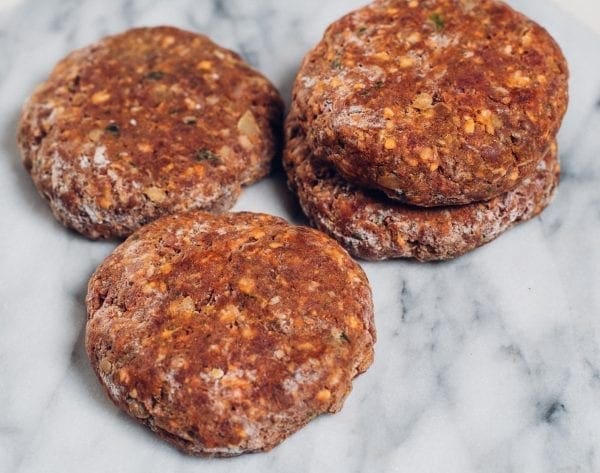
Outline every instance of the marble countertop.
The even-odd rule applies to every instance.
[[[11,0],[0,7],[0,422],[0,472],[230,472],[472,472],[567,473],[600,471],[600,65],[600,38],[548,0],[513,0],[509,2],[546,26],[564,48],[572,70],[570,109],[559,138],[564,177],[554,204],[538,219],[517,228],[483,248],[448,264],[425,264],[403,261],[363,264],[373,285],[379,338],[374,367],[358,379],[341,414],[319,418],[271,452],[224,460],[207,460],[184,456],[117,411],[104,395],[87,362],[83,346],[85,287],[92,270],[113,249],[113,243],[89,242],[57,225],[21,166],[15,144],[15,128],[21,104],[56,61],[71,49],[134,25],[171,24],[207,33],[220,43],[238,51],[273,80],[287,99],[301,57],[319,38],[326,25],[363,0],[175,0],[171,1]],[[247,190],[235,209],[265,211],[303,222],[281,176],[277,174]]]
[[[589,27],[598,33],[600,33],[600,3],[596,0],[548,0],[556,3],[566,12],[574,16]]]

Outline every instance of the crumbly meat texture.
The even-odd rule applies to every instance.
[[[241,192],[241,187],[265,176],[280,145],[283,104],[277,91],[267,79],[244,63],[238,55],[217,45],[204,36],[170,27],[132,29],[71,53],[55,67],[47,81],[40,85],[24,106],[18,135],[23,161],[40,193],[47,199],[54,214],[63,224],[91,238],[125,237],[147,222],[166,214],[197,209],[218,213],[230,208]]]
[[[372,298],[368,281],[360,266],[333,239],[311,228],[292,226],[278,217],[248,213],[212,215],[200,211],[164,217],[145,226],[116,249],[95,272],[88,285],[86,347],[94,370],[114,403],[170,442],[190,454],[224,456],[271,449],[318,414],[338,411],[350,390],[352,380],[372,363],[375,337]]]
[[[517,223],[531,219],[540,213],[550,202],[558,183],[560,170],[555,143],[546,156],[538,165],[535,173],[511,191],[485,202],[464,205],[433,208],[420,208],[403,204],[388,198],[378,191],[365,190],[347,182],[329,163],[315,157],[307,145],[301,126],[291,118],[287,125],[289,138],[284,155],[284,163],[289,179],[290,188],[296,192],[303,210],[316,227],[334,237],[354,256],[369,260],[379,260],[397,258],[414,258],[422,261],[445,260],[460,256],[494,239]]]
[[[420,206],[437,206],[463,204],[490,199],[514,188],[533,173],[553,142],[567,107],[568,97],[568,68],[561,50],[546,30],[503,3],[492,0],[391,0],[375,2],[344,17],[329,27],[322,40],[304,60],[294,88],[294,100],[308,131],[307,138],[316,154],[329,161],[351,182],[382,190],[394,199]]]

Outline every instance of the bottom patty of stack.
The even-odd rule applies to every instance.
[[[302,209],[315,226],[338,240],[354,257],[370,260],[380,260],[398,258],[412,258],[423,261],[448,260],[462,255],[491,241],[516,224],[531,219],[539,214],[549,205],[559,182],[560,168],[556,143],[552,146],[532,176],[526,179],[511,191],[488,201],[453,207],[423,208],[406,205],[390,199],[380,192],[362,188],[350,183],[340,176],[333,167],[314,156],[306,142],[302,128],[288,119],[288,138],[284,155],[284,163],[290,188],[297,194]]]

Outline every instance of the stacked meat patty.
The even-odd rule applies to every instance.
[[[305,58],[295,83],[292,107],[286,126],[287,145],[284,160],[291,188],[297,192],[304,211],[316,226],[338,239],[355,256],[370,259],[406,257],[428,260],[453,258],[486,243],[516,223],[536,216],[548,205],[558,182],[559,169],[555,139],[568,104],[568,68],[559,47],[543,28],[501,2],[461,0],[390,0],[375,2],[340,19],[329,27],[320,43]]]

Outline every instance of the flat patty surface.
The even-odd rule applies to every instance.
[[[544,29],[503,3],[492,0],[390,0],[377,2],[347,15],[330,26],[323,39],[304,60],[294,88],[294,101],[306,126],[311,147],[321,158],[329,160],[349,181],[382,190],[392,198],[421,206],[464,204],[489,199],[514,188],[527,177],[531,176],[554,141],[568,102],[567,64],[558,46]]]
[[[242,185],[255,181],[267,174],[278,146],[283,105],[277,91],[267,79],[244,63],[237,54],[220,47],[204,36],[169,27],[135,28],[74,52],[58,63],[47,81],[38,87],[24,107],[18,137],[24,162],[38,189],[50,203],[53,212],[62,223],[91,238],[124,237],[147,222],[165,214],[196,209],[217,212],[230,208],[238,197]]]
[[[371,292],[364,272],[334,240],[314,229],[292,226],[280,218],[259,214],[243,213],[214,216],[200,211],[165,217],[149,224],[128,238],[97,270],[89,282],[87,301],[88,316],[86,346],[92,365],[113,402],[182,450],[192,454],[225,456],[270,449],[319,414],[339,410],[355,376],[366,370],[372,361],[375,336]]]
[[[535,173],[511,191],[485,202],[456,206],[425,209],[406,205],[390,199],[378,191],[365,190],[347,182],[329,163],[315,157],[307,145],[302,128],[291,118],[287,124],[288,140],[284,157],[284,164],[288,174],[290,186],[297,194],[303,210],[315,226],[335,238],[354,256],[370,260],[378,260],[396,258],[414,258],[424,261],[451,259],[468,252],[492,240],[517,223],[528,220],[539,214],[549,203],[558,184],[560,171],[556,145],[552,146],[546,156],[538,165]]]

